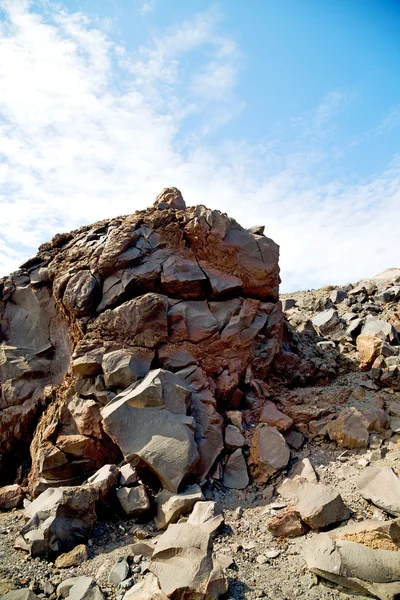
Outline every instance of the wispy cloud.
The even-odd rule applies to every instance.
[[[283,281],[286,289],[357,279],[393,265],[396,260],[388,240],[400,239],[398,208],[400,204],[400,164],[395,161],[384,171],[352,186],[341,180],[319,178],[317,167],[327,161],[326,148],[304,144],[301,151],[283,152],[278,139],[255,146],[243,141],[221,139],[219,145],[208,143],[208,132],[240,112],[242,104],[236,97],[240,52],[233,40],[223,32],[220,14],[214,8],[159,34],[132,55],[112,41],[101,24],[93,24],[83,13],[71,14],[48,2],[44,18],[23,0],[0,0],[5,17],[0,30],[0,205],[0,272],[5,273],[15,268],[22,259],[34,253],[37,245],[56,233],[109,216],[130,213],[149,204],[162,187],[173,184],[181,188],[189,204],[203,203],[227,212],[246,226],[265,222],[268,234],[281,244]],[[335,91],[299,123],[299,140],[310,126],[322,130],[329,126],[337,111],[347,103],[345,92]],[[196,63],[187,61],[196,52]],[[185,123],[190,115],[190,129]]]
[[[143,2],[141,2],[138,8],[138,13],[143,16],[153,12],[155,8],[155,1],[146,0]]]

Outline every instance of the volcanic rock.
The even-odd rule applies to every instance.
[[[284,438],[277,428],[261,423],[256,427],[251,441],[249,463],[250,471],[254,479],[259,483],[266,483],[270,476],[282,469],[287,465],[290,457],[290,451]]]
[[[227,487],[237,489],[243,489],[247,487],[249,480],[245,458],[241,449],[236,449],[229,457],[225,466],[223,478],[223,484]]]
[[[210,535],[200,527],[189,523],[169,525],[168,529],[159,539],[155,551],[152,556],[149,569],[158,578],[161,589],[169,597],[175,599],[183,596],[211,600],[216,599],[227,591],[227,583],[219,566],[212,555],[212,543]]]
[[[344,521],[350,518],[350,511],[345,505],[340,495],[335,489],[322,484],[306,484],[300,489],[299,496],[299,501],[296,508],[302,520],[306,523],[313,529],[321,529],[333,524]]]
[[[6,486],[0,488],[0,510],[6,510],[16,508],[21,504],[24,497],[24,492],[18,484]]]
[[[400,479],[394,473],[390,467],[367,467],[358,478],[357,483],[360,492],[363,497],[392,515],[396,516],[400,516]]]
[[[281,351],[283,316],[278,297],[278,248],[273,241],[257,232],[249,232],[225,215],[201,206],[188,208],[177,188],[165,188],[153,207],[129,216],[103,221],[57,237],[40,247],[37,257],[25,263],[20,271],[0,281],[0,455],[5,456],[16,449],[26,456],[32,437],[30,487],[35,496],[47,487],[81,483],[105,464],[121,461],[120,449],[128,461],[138,456],[160,479],[164,487],[176,492],[181,481],[191,472],[200,480],[205,478],[223,449],[223,421],[216,408],[226,409],[242,395],[240,384],[255,387],[268,375],[276,355]],[[134,393],[132,386],[140,387],[155,365],[172,374],[180,370],[179,379],[187,382],[188,396],[178,412],[165,406],[145,407],[146,427],[138,421],[130,438],[137,441],[128,446],[115,431],[117,414],[128,409],[130,400],[120,395]],[[170,464],[157,464],[165,446],[172,452]],[[14,474],[8,466],[2,479],[11,484]],[[143,408],[131,407],[137,417]]]
[[[165,529],[169,524],[177,521],[181,515],[185,515],[190,512],[196,502],[204,499],[200,486],[196,485],[189,486],[179,494],[173,494],[167,490],[163,490],[156,495],[155,500],[157,511],[155,518],[155,522],[158,529]]]
[[[125,514],[129,516],[136,516],[150,509],[150,502],[145,485],[139,485],[131,488],[125,487],[118,489],[116,494],[122,509]]]
[[[76,546],[87,542],[96,519],[95,504],[99,494],[98,490],[89,486],[49,488],[26,507],[25,511],[28,521],[21,531],[22,536],[27,545],[32,556],[45,556],[68,552]]]

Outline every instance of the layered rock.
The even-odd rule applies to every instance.
[[[258,229],[251,233],[224,214],[199,206],[187,208],[179,191],[171,187],[160,194],[153,208],[59,235],[40,247],[38,255],[24,264],[18,272],[0,281],[0,450],[3,460],[20,445],[26,450],[31,440],[32,467],[30,477],[31,488],[36,494],[47,487],[80,483],[106,463],[116,463],[123,458],[153,472],[165,488],[174,493],[189,474],[203,480],[224,448],[222,411],[246,407],[247,397],[264,399],[262,386],[281,347],[283,318],[278,297],[278,246]],[[120,429],[121,420],[127,419],[132,435]],[[11,473],[3,473],[4,484],[12,481]],[[168,451],[174,448],[174,460],[168,461]],[[228,453],[236,448],[228,443]]]

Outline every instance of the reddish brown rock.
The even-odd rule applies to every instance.
[[[260,417],[260,423],[266,423],[271,426],[276,428],[280,431],[285,431],[290,428],[293,424],[293,420],[289,417],[277,409],[276,405],[272,402],[267,402],[263,405]]]
[[[364,334],[358,336],[356,341],[357,349],[359,353],[360,363],[360,368],[363,370],[369,370],[380,353],[381,348],[382,344],[382,338],[372,333]]]
[[[24,492],[18,484],[6,486],[0,488],[0,510],[8,510],[13,508],[17,508],[21,504],[24,497]]]
[[[289,461],[290,455],[290,451],[283,436],[275,427],[271,427],[266,424],[259,424],[256,428],[252,437],[250,447],[249,468],[254,479],[260,484],[268,482],[269,477],[285,467]]]
[[[298,512],[293,507],[289,507],[279,514],[268,521],[266,525],[267,530],[275,537],[284,538],[291,538],[300,536],[306,533],[308,529],[307,525],[302,521]]]

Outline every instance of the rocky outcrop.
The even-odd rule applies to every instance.
[[[200,206],[187,208],[181,194],[173,187],[161,192],[152,208],[59,235],[40,247],[37,256],[23,264],[19,271],[0,281],[0,464],[7,465],[7,456],[18,451],[26,460],[29,443],[31,455],[30,489],[35,495],[48,487],[80,484],[105,464],[136,460],[138,469],[147,469],[173,494],[188,475],[204,480],[224,448],[222,412],[264,401],[264,382],[281,347],[283,317],[278,297],[279,274],[277,245],[264,235],[261,227],[250,233],[226,215]],[[231,430],[226,439],[227,454],[239,450],[237,433],[234,442]],[[2,483],[11,483],[15,474],[3,466]]]

